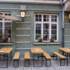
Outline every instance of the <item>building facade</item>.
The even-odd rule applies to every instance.
[[[23,0],[17,1],[16,0],[12,1],[14,0],[8,1],[9,0],[5,0],[0,2],[0,17],[1,15],[0,20],[0,47],[3,47],[8,46],[13,47],[14,51],[17,50],[18,50],[22,53],[27,50],[28,50],[32,47],[41,47],[49,53],[51,54],[54,51],[61,47],[70,47],[70,25],[69,16],[70,18],[69,12],[70,14],[69,9],[69,4],[66,4],[70,1],[66,0],[37,0],[39,1],[35,0],[25,1],[26,0],[21,1]],[[8,18],[4,18],[4,16],[13,16],[17,18],[19,19],[17,20],[12,20]],[[25,15],[26,16],[21,16],[21,15]]]

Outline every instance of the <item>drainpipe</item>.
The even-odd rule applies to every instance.
[[[61,46],[64,47],[64,5],[63,0],[62,1],[62,42]]]
[[[62,26],[62,47],[64,47],[64,28]]]

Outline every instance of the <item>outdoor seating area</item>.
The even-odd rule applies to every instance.
[[[70,57],[70,48],[59,48],[58,51],[53,52],[51,55],[46,51],[43,51],[45,50],[39,47],[33,47],[35,48],[31,48],[29,51],[25,51],[23,54],[23,62],[22,62],[24,67],[31,67],[32,64],[33,68],[37,63],[37,65],[40,64],[42,65],[40,66],[45,65],[46,67],[49,66],[49,67],[52,66],[52,62],[50,61],[54,61],[58,62],[59,59],[60,63],[60,66],[64,66],[64,65],[68,66]],[[18,51],[14,52],[14,54],[12,54],[13,50],[13,48],[7,47],[3,47],[5,48],[1,48],[0,51],[0,60],[1,62],[3,58],[4,59],[3,62],[6,62],[6,66],[4,67],[8,68],[9,66],[9,64],[12,63],[12,66],[15,67],[19,67],[21,59],[20,54],[20,52]],[[10,63],[9,62],[10,60]]]

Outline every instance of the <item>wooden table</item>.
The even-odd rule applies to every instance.
[[[70,49],[68,48],[59,48],[59,50],[65,53],[69,53],[70,55]]]
[[[9,57],[13,49],[14,48],[6,47],[5,48],[1,48],[0,50],[0,54],[1,56],[5,56],[7,59],[6,67],[8,67],[8,63]]]
[[[3,48],[1,48],[0,51],[5,51],[3,52],[8,54],[12,52],[11,51],[13,50],[13,48],[7,47]]]
[[[70,55],[70,48],[59,48],[59,51],[65,54],[67,58],[67,66],[68,64],[68,59]]]
[[[36,48],[31,48],[31,53],[34,54],[42,54],[43,53],[43,49],[38,47],[34,47]]]
[[[34,62],[39,61],[43,59],[43,49],[39,47],[34,47],[32,48],[31,49],[31,54],[33,59],[33,66],[35,63]]]

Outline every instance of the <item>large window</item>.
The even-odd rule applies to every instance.
[[[11,31],[12,27],[11,20],[10,20],[6,18],[4,18],[4,16],[8,16],[6,15],[10,16],[11,14],[8,12],[0,12],[0,17],[1,15],[0,20],[0,42],[5,42],[3,43],[11,42]],[[3,16],[3,17],[2,17],[2,16]]]
[[[52,41],[58,41],[58,18],[57,14],[35,14],[35,22],[34,20],[35,24],[34,22],[35,27],[34,25],[34,33],[35,31],[34,36],[35,41],[41,41],[45,42]]]

